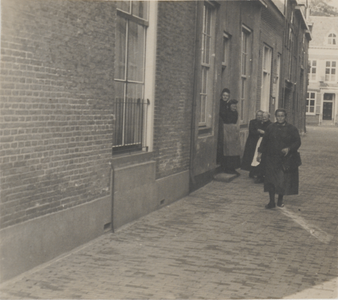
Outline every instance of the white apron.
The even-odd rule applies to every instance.
[[[262,137],[260,137],[257,142],[257,143],[253,159],[251,165],[251,166],[255,167],[259,165],[261,163],[257,161],[258,149],[261,143],[262,139]]]
[[[223,132],[224,136],[223,149],[223,155],[226,156],[236,156],[241,155],[240,134],[239,127],[235,124],[223,124]]]

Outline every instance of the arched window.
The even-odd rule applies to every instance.
[[[336,45],[336,34],[332,33],[331,32],[328,36],[328,44],[331,45]]]

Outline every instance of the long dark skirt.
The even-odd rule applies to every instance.
[[[281,156],[279,155],[272,156],[267,154],[265,164],[265,170],[264,191],[269,193],[269,186],[272,185],[275,187],[276,194],[283,195],[294,195],[298,194],[299,184],[299,175],[298,168],[289,172],[284,172],[282,168],[282,163]]]
[[[217,162],[221,165],[222,171],[232,171],[236,169],[240,168],[241,163],[240,158],[240,148],[239,131],[238,127],[234,124],[227,124],[219,123],[219,132],[217,152]]]
[[[241,169],[249,171],[253,170],[252,169],[251,165],[254,155],[258,139],[258,137],[253,136],[249,136],[246,142],[243,156],[242,160]]]

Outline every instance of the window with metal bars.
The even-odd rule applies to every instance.
[[[146,32],[149,25],[148,16],[148,1],[117,1],[117,14],[115,64],[115,95],[114,104],[115,126],[113,137],[113,153],[118,153],[126,151],[141,150],[144,146],[145,132],[147,117],[147,109],[150,101],[144,99],[145,55]]]

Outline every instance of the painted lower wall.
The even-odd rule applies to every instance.
[[[156,161],[151,161],[114,169],[113,182],[114,197],[113,216],[113,222],[114,230],[126,224],[175,201],[185,196],[189,193],[189,171],[185,171],[156,180]]]
[[[4,282],[29,270],[55,258],[102,235],[106,226],[111,223],[112,211],[112,195],[69,209],[41,217],[0,230],[0,282]],[[113,173],[114,177],[114,191],[113,224],[116,229],[147,214],[173,202],[189,194],[189,170],[155,180],[156,165],[155,161],[151,161],[118,168]]]
[[[306,115],[306,124],[309,125],[318,125],[319,123],[319,114],[315,114],[317,115]]]
[[[105,224],[110,223],[111,217],[111,195],[88,203],[83,204],[73,208],[37,218],[23,223],[6,228],[0,231],[0,253],[1,257],[0,266],[0,282],[8,280],[79,246],[103,234]]]

